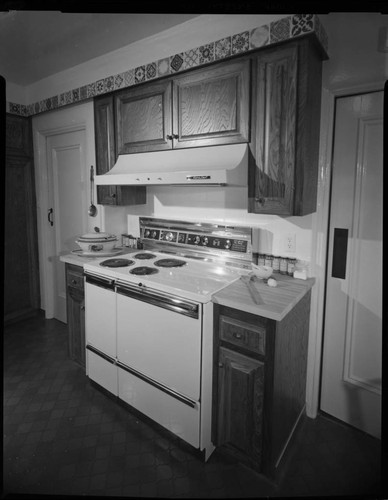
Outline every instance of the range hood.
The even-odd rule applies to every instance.
[[[247,186],[248,148],[247,143],[237,144],[180,149],[152,152],[119,155],[117,162],[111,170],[104,174],[95,176],[95,185],[226,185]]]

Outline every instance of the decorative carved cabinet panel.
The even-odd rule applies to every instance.
[[[311,39],[306,39],[260,52],[255,56],[253,68],[252,131],[252,154],[249,167],[249,203],[248,208],[249,212],[285,215],[303,215],[316,211],[316,199],[318,167],[321,85],[321,58]]]
[[[116,159],[114,112],[114,104],[113,95],[99,97],[94,99],[95,140],[96,156],[96,174],[101,175],[107,172],[114,166]],[[97,203],[105,205],[133,205],[146,203],[146,188],[143,186],[112,186],[97,186]]]
[[[204,69],[190,72],[173,80],[173,138],[173,148],[179,148],[243,142],[249,141],[249,115],[250,59],[241,59],[213,65]]]
[[[223,452],[232,456],[257,471],[275,479],[279,474],[281,461],[299,420],[304,413],[305,401],[307,354],[311,292],[309,291],[280,322],[217,304],[214,307],[214,349],[212,431],[212,442]]]
[[[170,80],[150,83],[121,91],[115,95],[116,119],[116,145],[118,154],[137,153],[139,152],[170,149],[172,148],[172,142],[168,137],[171,133],[171,100],[172,84]]]
[[[5,200],[4,265],[4,319],[5,323],[23,319],[39,312],[40,304],[38,249],[36,215],[36,203],[33,156],[31,138],[31,124],[29,118],[6,115]]]
[[[76,266],[66,263],[65,267],[66,271],[67,304],[68,343],[69,357],[75,361],[83,367],[85,367],[85,311],[84,288],[83,268],[80,266]]]

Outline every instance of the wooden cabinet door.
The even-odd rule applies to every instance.
[[[82,267],[66,264],[65,268],[66,270],[67,302],[68,343],[69,357],[85,368],[85,313],[84,284],[83,271]]]
[[[116,145],[118,154],[136,153],[148,151],[172,149],[171,124],[171,89],[172,85],[170,80],[165,80],[160,82],[152,83],[124,90],[115,95],[116,123]]]
[[[95,131],[96,155],[96,171],[97,175],[101,175],[107,172],[114,166],[116,159],[115,132],[114,119],[114,102],[113,95],[109,95],[95,98],[94,103]],[[109,185],[107,186],[97,186],[97,203],[104,205],[133,205],[146,203],[146,190],[145,186],[121,186]]]
[[[250,194],[250,211],[261,213],[267,213],[289,215],[294,213],[294,184],[295,168],[297,84],[297,47],[292,46],[257,55],[255,61],[253,85],[255,126],[254,127],[255,159],[254,172],[250,187],[254,190]]]
[[[305,215],[316,211],[316,201],[318,177],[322,66],[322,57],[312,39],[306,38],[280,48],[270,49],[258,53],[254,59],[252,83],[253,87],[252,112],[252,153],[249,162],[248,194],[249,198],[248,212],[283,215]]]
[[[237,61],[222,63],[203,69],[193,71],[183,76],[174,78],[173,83],[173,148],[180,148],[244,142],[249,141],[249,110],[250,66],[250,59],[245,59]]]
[[[109,171],[114,165],[116,160],[115,147],[114,118],[114,111],[113,96],[109,95],[95,98],[94,103],[95,136],[96,152],[96,175],[102,175]],[[117,205],[117,186],[97,186],[97,203],[107,205]]]
[[[264,363],[220,346],[218,365],[218,396],[216,444],[220,446],[225,445],[234,449],[243,461],[247,460],[253,463],[256,469],[260,469],[262,453],[262,445],[263,437],[262,433],[263,417],[264,383]]]

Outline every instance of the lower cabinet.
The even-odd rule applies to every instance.
[[[84,288],[83,267],[66,263],[66,278],[67,300],[67,312],[68,334],[69,334],[68,341],[69,357],[83,367],[85,367],[85,311]]]
[[[251,468],[276,480],[281,473],[282,460],[285,456],[290,440],[305,409],[305,393],[310,301],[309,291],[290,312],[280,321],[268,319],[221,305],[215,304],[215,315],[213,395],[212,441],[219,451],[231,455]]]

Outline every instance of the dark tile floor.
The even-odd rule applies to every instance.
[[[37,494],[145,497],[200,497],[211,498],[355,495],[372,498],[383,498],[380,482],[380,441],[322,415],[314,420],[306,418],[299,434],[300,438],[286,462],[282,480],[276,485],[238,463],[234,463],[215,452],[207,463],[203,463],[194,453],[176,439],[171,439],[134,415],[89,383],[82,369],[72,362],[67,356],[67,327],[56,320],[46,320],[40,316],[5,328],[4,338],[4,364],[3,497],[24,494]]]

